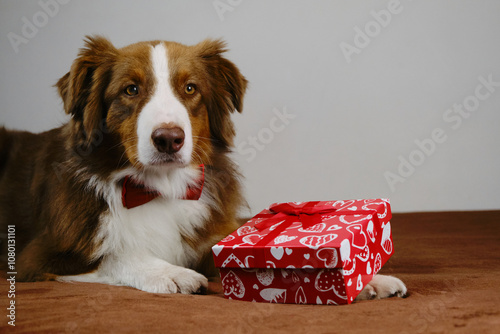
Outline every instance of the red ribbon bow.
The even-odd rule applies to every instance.
[[[272,213],[268,214],[262,214],[255,216],[258,218],[269,218],[255,224],[255,228],[262,230],[267,228],[281,221],[285,220],[285,225],[288,221],[290,224],[297,220],[301,222],[304,228],[309,227],[321,222],[321,215],[335,212],[338,210],[331,206],[316,206],[320,201],[313,201],[311,202],[307,202],[303,207],[295,207],[288,203],[273,204],[269,209]]]
[[[161,195],[158,191],[147,188],[142,184],[135,181],[129,176],[126,176],[123,182],[122,191],[122,202],[123,206],[129,209],[145,204]],[[198,200],[200,197],[203,189],[205,173],[204,172],[204,166],[202,163],[199,167],[201,171],[201,175],[195,186],[189,186],[184,197],[181,199],[190,200]]]

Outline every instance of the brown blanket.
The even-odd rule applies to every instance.
[[[346,306],[284,305],[231,301],[223,298],[220,282],[215,279],[211,281],[208,295],[163,295],[147,293],[130,288],[92,284],[47,282],[29,283],[15,283],[15,321],[17,333],[139,333],[251,333],[340,333],[346,331],[352,333],[500,333],[500,211],[460,212],[394,214],[392,225],[396,253],[382,269],[381,273],[395,275],[408,285],[409,295],[406,299],[395,298],[360,302]],[[1,281],[0,329],[2,333],[9,329],[7,314],[9,285],[3,277]]]

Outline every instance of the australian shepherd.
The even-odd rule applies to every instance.
[[[56,84],[66,112],[72,117],[66,125],[40,134],[0,129],[0,227],[7,232],[7,225],[16,225],[17,281],[49,280],[91,282],[131,286],[145,291],[159,293],[195,293],[208,287],[205,275],[214,273],[210,250],[213,245],[238,227],[236,216],[243,202],[236,168],[228,157],[235,132],[230,116],[234,111],[241,112],[247,81],[235,65],[224,57],[225,43],[219,40],[206,40],[194,46],[187,46],[173,42],[156,41],[136,43],[123,48],[116,48],[106,38],[89,36],[71,68]],[[388,286],[387,295],[401,291],[400,280],[375,276],[382,286]],[[366,298],[372,298],[375,290],[365,292]],[[8,245],[3,241],[3,253]]]
[[[193,46],[161,41],[143,42],[118,49],[103,37],[89,37],[70,70],[56,85],[71,120],[61,127],[39,134],[11,131],[0,128],[0,223],[4,231],[9,223],[16,226],[17,270],[19,282],[53,279],[65,281],[82,281],[129,285],[145,291],[164,293],[192,293],[207,287],[207,279],[199,273],[210,271],[210,247],[238,227],[236,215],[242,203],[238,174],[234,165],[227,157],[235,132],[229,115],[236,111],[241,112],[247,81],[235,65],[224,57],[225,45],[221,40],[207,40]],[[199,198],[187,198],[187,193],[194,189]],[[126,198],[139,192],[138,198]],[[143,196],[150,200],[143,204]]]

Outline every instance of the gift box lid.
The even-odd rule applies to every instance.
[[[277,203],[262,211],[218,243],[212,247],[216,267],[231,268],[342,268],[346,269],[356,256],[363,261],[376,248],[382,248],[389,256],[393,253],[390,224],[391,214],[389,199],[370,199],[364,200],[302,202]]]

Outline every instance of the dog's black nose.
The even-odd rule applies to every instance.
[[[184,143],[185,135],[184,131],[180,127],[176,126],[170,127],[161,127],[154,130],[151,137],[155,147],[159,152],[172,154],[178,152],[182,147]]]

